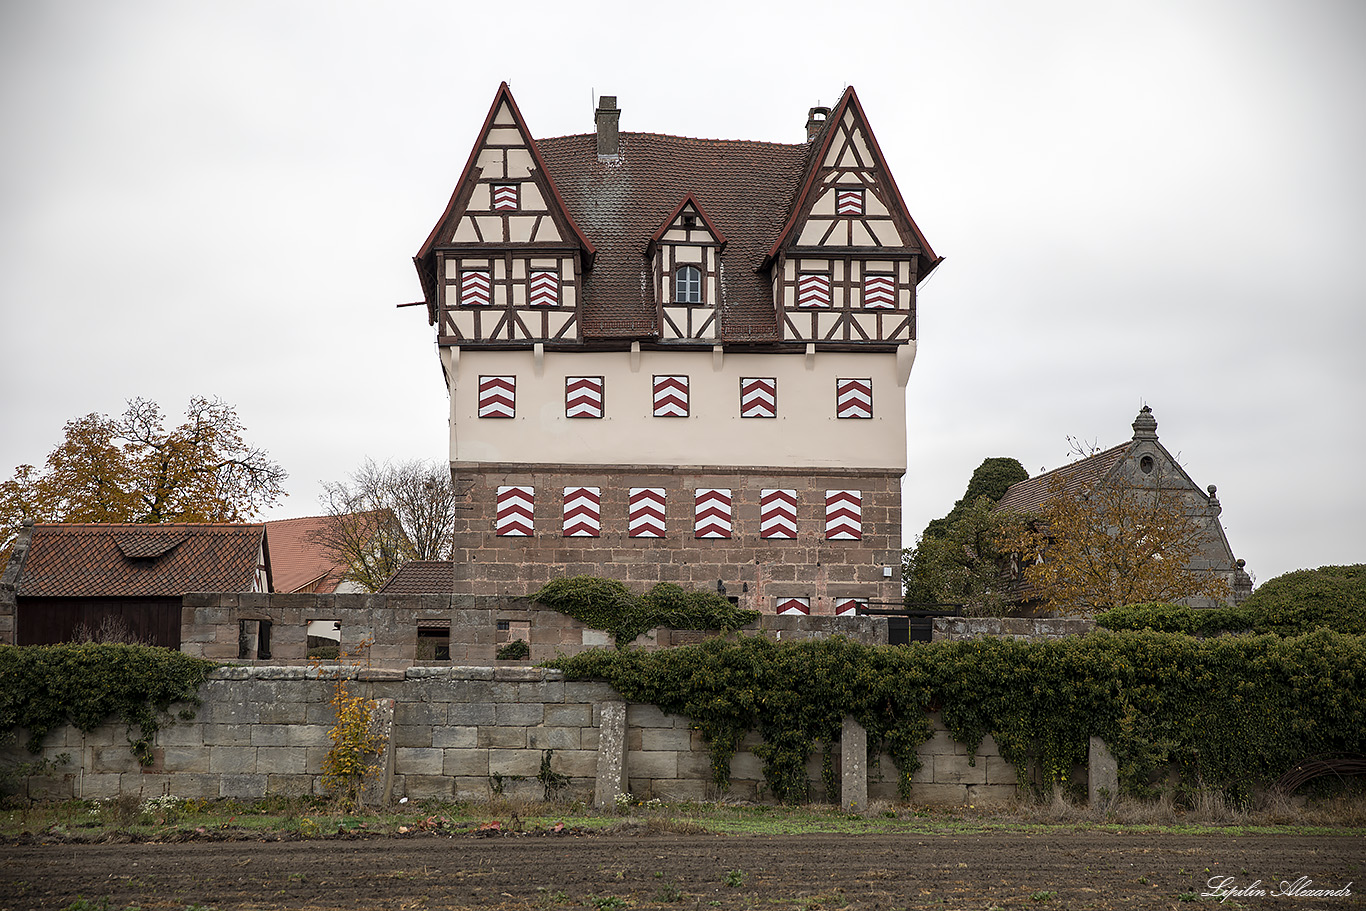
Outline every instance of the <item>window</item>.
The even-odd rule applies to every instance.
[[[516,376],[480,376],[478,391],[478,418],[515,418]]]
[[[566,376],[566,386],[565,413],[566,418],[602,418],[604,414],[604,378],[600,376]]]
[[[493,184],[491,193],[493,211],[515,211],[519,209],[519,184]]]
[[[308,619],[307,623],[306,636],[307,657],[311,659],[324,660],[335,660],[339,659],[342,635],[340,621],[324,619]]]
[[[560,298],[560,284],[558,271],[537,270],[531,272],[529,283],[529,302],[531,306],[558,306]]]
[[[459,303],[463,306],[488,306],[491,302],[491,276],[489,270],[466,270],[461,272]]]
[[[689,417],[689,377],[685,375],[654,375],[653,380],[653,416],[658,417]]]
[[[450,621],[428,620],[418,620],[415,661],[450,661]]]
[[[776,378],[741,377],[740,382],[740,417],[745,418],[776,418]]]
[[[864,188],[837,188],[837,215],[858,217],[864,215]]]
[[[828,274],[812,273],[801,273],[798,279],[797,307],[805,309],[821,309],[831,307],[832,298],[831,287],[831,278]]]
[[[690,265],[679,266],[675,273],[673,301],[677,303],[702,303],[701,282],[701,273],[698,267]]]
[[[890,275],[870,274],[864,278],[863,299],[863,305],[865,309],[896,309],[896,289],[894,277]]]

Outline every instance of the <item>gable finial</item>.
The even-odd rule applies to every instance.
[[[1150,407],[1145,404],[1132,424],[1134,435],[1133,440],[1146,439],[1157,440],[1157,422],[1153,415]]]

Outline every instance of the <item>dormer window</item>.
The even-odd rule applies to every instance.
[[[674,284],[674,302],[698,304],[702,303],[702,292],[701,271],[697,266],[689,265],[682,265],[675,271]]]

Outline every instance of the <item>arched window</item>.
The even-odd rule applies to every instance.
[[[677,268],[674,278],[674,303],[702,303],[701,284],[701,273],[697,266],[685,265]]]

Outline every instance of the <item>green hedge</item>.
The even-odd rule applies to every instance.
[[[1113,630],[1147,629],[1211,637],[1226,632],[1272,633],[1285,636],[1299,635],[1322,627],[1353,635],[1366,635],[1366,564],[1349,566],[1327,566],[1312,570],[1295,571],[1269,580],[1238,606],[1210,609],[1199,609],[1167,604],[1133,605],[1109,611],[1097,617],[1098,625]]]
[[[40,646],[0,646],[0,733],[25,728],[29,735],[27,747],[32,753],[40,752],[42,739],[54,728],[69,723],[88,733],[107,721],[120,720],[139,730],[138,738],[129,742],[141,763],[151,763],[151,740],[172,703],[199,704],[198,691],[216,664],[165,648],[135,645],[82,643]]]
[[[915,750],[932,732],[927,712],[937,709],[954,737],[973,753],[990,733],[1003,756],[1023,772],[1032,762],[1046,785],[1066,781],[1072,767],[1086,761],[1090,735],[1104,739],[1118,759],[1122,790],[1147,797],[1174,763],[1184,787],[1212,786],[1236,797],[1270,783],[1307,755],[1366,752],[1366,639],[1322,630],[1300,637],[1254,636],[1199,640],[1185,635],[1150,632],[1108,633],[1043,642],[996,639],[931,643],[910,647],[868,647],[841,638],[780,644],[758,636],[720,639],[690,647],[654,652],[596,650],[552,662],[572,679],[604,679],[628,699],[688,717],[710,745],[714,780],[728,786],[730,760],[746,731],[761,733],[765,781],[779,800],[807,798],[806,760],[817,747],[825,753],[827,796],[835,797],[831,755],[843,718],[850,715],[868,730],[871,754],[881,747],[893,757],[900,793],[912,797],[911,779],[919,765]]]
[[[530,597],[593,628],[613,633],[618,648],[624,647],[642,633],[657,627],[693,630],[735,630],[758,620],[758,611],[739,609],[717,593],[687,590],[673,583],[659,582],[643,596],[636,595],[619,581],[589,576],[575,576],[551,581]]]

